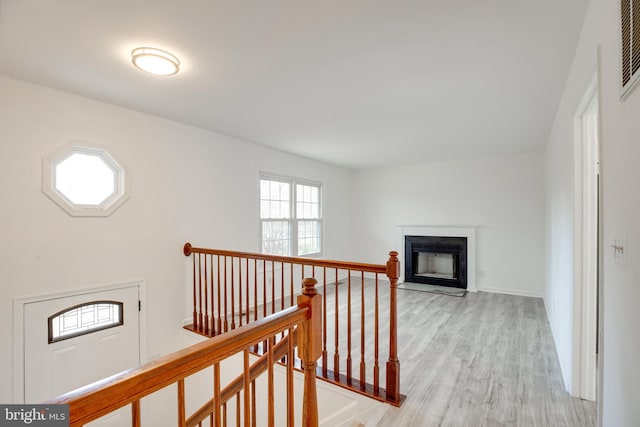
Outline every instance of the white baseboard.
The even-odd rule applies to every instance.
[[[544,295],[542,291],[537,292],[535,291],[529,291],[517,289],[499,288],[494,288],[482,287],[477,290],[483,292],[506,294],[520,296],[532,297],[539,298],[543,298]]]

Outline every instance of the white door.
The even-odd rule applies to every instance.
[[[24,313],[24,403],[38,403],[140,364],[139,319],[139,286],[132,286],[43,300],[25,304]],[[130,411],[123,407],[122,413],[104,417],[100,425],[119,425],[125,420],[130,423]]]

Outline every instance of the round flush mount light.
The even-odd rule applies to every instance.
[[[179,70],[180,62],[175,56],[170,53],[160,49],[145,47],[135,48],[131,53],[132,57],[132,63],[139,69],[155,75],[167,76],[176,74]]]

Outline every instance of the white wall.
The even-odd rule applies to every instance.
[[[546,259],[545,288],[545,305],[553,332],[565,386],[570,389],[572,382],[572,352],[574,256],[574,185],[574,119],[580,104],[597,69],[597,49],[593,42],[589,43],[589,47],[585,47],[584,38],[588,36],[583,33],[579,49],[581,50],[581,62],[574,62],[555,120],[545,152],[545,188],[546,240],[545,249]],[[587,20],[592,19],[592,14],[588,14]]]
[[[603,314],[603,341],[601,348],[602,397],[600,401],[602,426],[629,427],[640,425],[640,372],[637,367],[640,356],[640,336],[638,332],[640,291],[640,253],[637,246],[640,241],[640,193],[637,188],[640,178],[638,163],[640,156],[640,90],[636,89],[625,101],[619,100],[618,2],[606,0],[592,0],[589,9],[573,64],[556,117],[546,153],[547,187],[547,277],[545,289],[545,301],[556,343],[566,383],[571,381],[572,280],[573,202],[573,116],[598,62],[598,47],[601,53],[600,70],[601,157],[602,164],[604,253]],[[615,265],[611,246],[617,237],[625,237],[626,266]]]
[[[543,245],[544,215],[543,158],[541,152],[500,157],[417,164],[405,167],[372,169],[354,172],[353,202],[353,243],[356,249],[354,253],[364,261],[380,263],[385,261],[388,250],[402,250],[398,225],[429,226],[477,226],[477,289],[526,295],[543,296]]]
[[[0,402],[12,402],[12,298],[109,284],[138,279],[146,279],[148,300],[148,352],[150,356],[167,353],[180,345],[179,332],[184,313],[186,266],[181,246],[188,240],[195,245],[253,251],[258,248],[258,174],[260,170],[313,179],[324,183],[324,226],[330,232],[325,234],[325,256],[344,260],[349,254],[350,171],[286,154],[211,132],[9,78],[0,75],[0,193],[3,199],[0,214],[0,362]],[[41,166],[43,157],[73,139],[111,146],[117,159],[125,165],[132,178],[131,198],[108,218],[72,218],[41,192]]]

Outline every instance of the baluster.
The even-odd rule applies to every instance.
[[[359,366],[360,374],[360,381],[361,389],[365,390],[366,384],[366,374],[365,351],[365,276],[364,271],[361,271],[361,328],[360,332],[361,344],[361,351],[360,368]]]
[[[239,326],[243,326],[243,296],[242,287],[243,289],[242,282],[242,259],[240,256],[238,259],[238,276],[239,284],[238,288],[239,302]]]
[[[257,257],[255,260],[254,258],[254,321],[258,321],[258,296],[257,294],[258,290],[258,286],[257,282],[258,278]]]
[[[256,427],[257,426],[256,403],[256,384],[255,380],[251,382],[251,401],[252,399],[251,408],[251,425],[252,427]]]
[[[398,359],[397,352],[397,285],[399,274],[400,264],[398,258],[398,252],[394,251],[389,253],[390,257],[387,263],[387,274],[390,284],[390,297],[389,302],[390,306],[389,335],[390,339],[389,348],[389,358],[386,365],[386,397],[388,401],[395,403],[400,403],[400,392],[399,388],[400,376],[400,363]]]
[[[336,267],[335,272],[335,341],[334,364],[333,368],[334,372],[334,379],[339,379],[340,371],[340,366],[339,343],[339,283],[338,270]]]
[[[294,357],[293,328],[288,328],[288,346],[286,360],[287,364],[286,369],[287,367],[287,427],[293,427],[295,423],[294,412]]]
[[[240,402],[240,392],[237,392],[236,395],[236,427],[241,427],[241,418],[240,413],[241,415]]]
[[[245,273],[246,281],[246,301],[245,305],[246,313],[246,324],[250,324],[250,288],[249,281],[250,283],[249,276],[249,258],[246,258],[245,267],[246,265],[246,275]]]
[[[211,295],[211,336],[216,336],[216,315],[215,313],[216,309],[215,286],[215,280],[213,277],[213,255],[209,255],[209,264],[211,267],[209,270],[209,281],[211,284],[211,288],[209,292]]]
[[[249,352],[248,348],[245,349],[243,354],[244,358],[244,376],[243,380],[244,398],[244,427],[250,427],[251,415],[251,404],[250,381],[250,373]]]
[[[228,414],[227,413],[227,404],[225,401],[222,406],[222,427],[227,427]]]
[[[266,260],[263,260],[263,317],[267,317],[267,292],[266,277],[267,273],[266,266]]]
[[[228,277],[227,272],[227,266],[228,262],[227,260],[227,256],[223,256],[224,270],[224,306],[224,332],[228,331],[228,325],[229,327],[228,318],[228,312],[227,308],[228,304],[227,290],[228,286],[227,277]]]
[[[323,317],[322,315],[323,323],[323,336],[322,343],[323,341],[322,362],[322,376],[326,378],[328,375],[328,369],[327,364],[328,362],[327,349],[327,291],[326,286],[327,282],[326,267],[324,267],[323,270]]]
[[[185,398],[184,379],[180,379],[177,383],[178,393],[178,427],[186,427],[185,404]]]
[[[281,302],[281,310],[284,310],[285,306],[285,288],[284,281],[285,283],[284,276],[284,261],[282,261],[281,264],[281,296],[280,294]]]
[[[213,412],[214,420],[214,427],[221,427],[221,415],[220,411],[221,405],[220,377],[220,363],[214,363],[214,389],[213,404],[214,414]]]
[[[192,255],[193,265],[193,324],[194,330],[198,330],[197,308],[197,303],[196,299],[197,297],[197,291],[196,274],[195,259],[196,255],[194,254]],[[186,245],[185,247],[185,252],[186,250]]]
[[[266,266],[266,260],[263,260],[263,318],[268,316],[267,315],[267,288],[266,277],[267,273]],[[263,355],[266,350],[267,346],[267,342],[263,340],[262,345],[262,353]]]
[[[235,283],[234,270],[235,272],[234,263],[234,257],[232,256],[230,261],[231,273],[231,311],[230,315],[231,319],[231,329],[235,329],[236,325],[235,324]]]
[[[275,414],[274,401],[275,396],[274,383],[274,370],[273,347],[273,338],[268,338],[267,350],[268,370],[268,427],[274,427]]]
[[[351,310],[351,271],[347,269],[347,283],[348,287],[347,288],[347,361],[346,359],[347,382],[350,386],[352,379],[352,362],[351,351],[352,339],[351,328],[351,319],[352,315]]]
[[[276,300],[275,293],[275,264],[273,260],[271,262],[271,310],[271,314],[275,313],[275,298]]]
[[[254,258],[254,321],[258,321],[258,294],[257,296],[258,289],[258,285],[257,281],[258,279],[258,275],[257,258]],[[258,351],[258,344],[257,342],[254,346],[254,352],[257,353]]]
[[[222,333],[223,331],[222,327],[221,292],[221,274],[220,259],[220,255],[217,255],[217,285],[218,317],[217,321],[218,333]]]
[[[141,417],[140,400],[136,400],[131,403],[132,417],[132,424],[131,422],[132,427],[140,427],[141,425]]]
[[[378,395],[379,391],[379,275],[377,272],[375,275],[375,291],[374,324],[374,390],[374,394]]]
[[[290,306],[294,306],[294,270],[294,264],[290,263]]]
[[[208,255],[204,254],[204,333],[209,336],[209,317],[208,312],[209,314],[208,299],[208,273],[207,256]]]
[[[202,285],[202,267],[201,256],[202,255],[198,254],[198,273],[199,295],[199,302],[198,325],[198,331],[203,332],[203,316],[202,311],[203,301],[202,292],[203,292]]]

